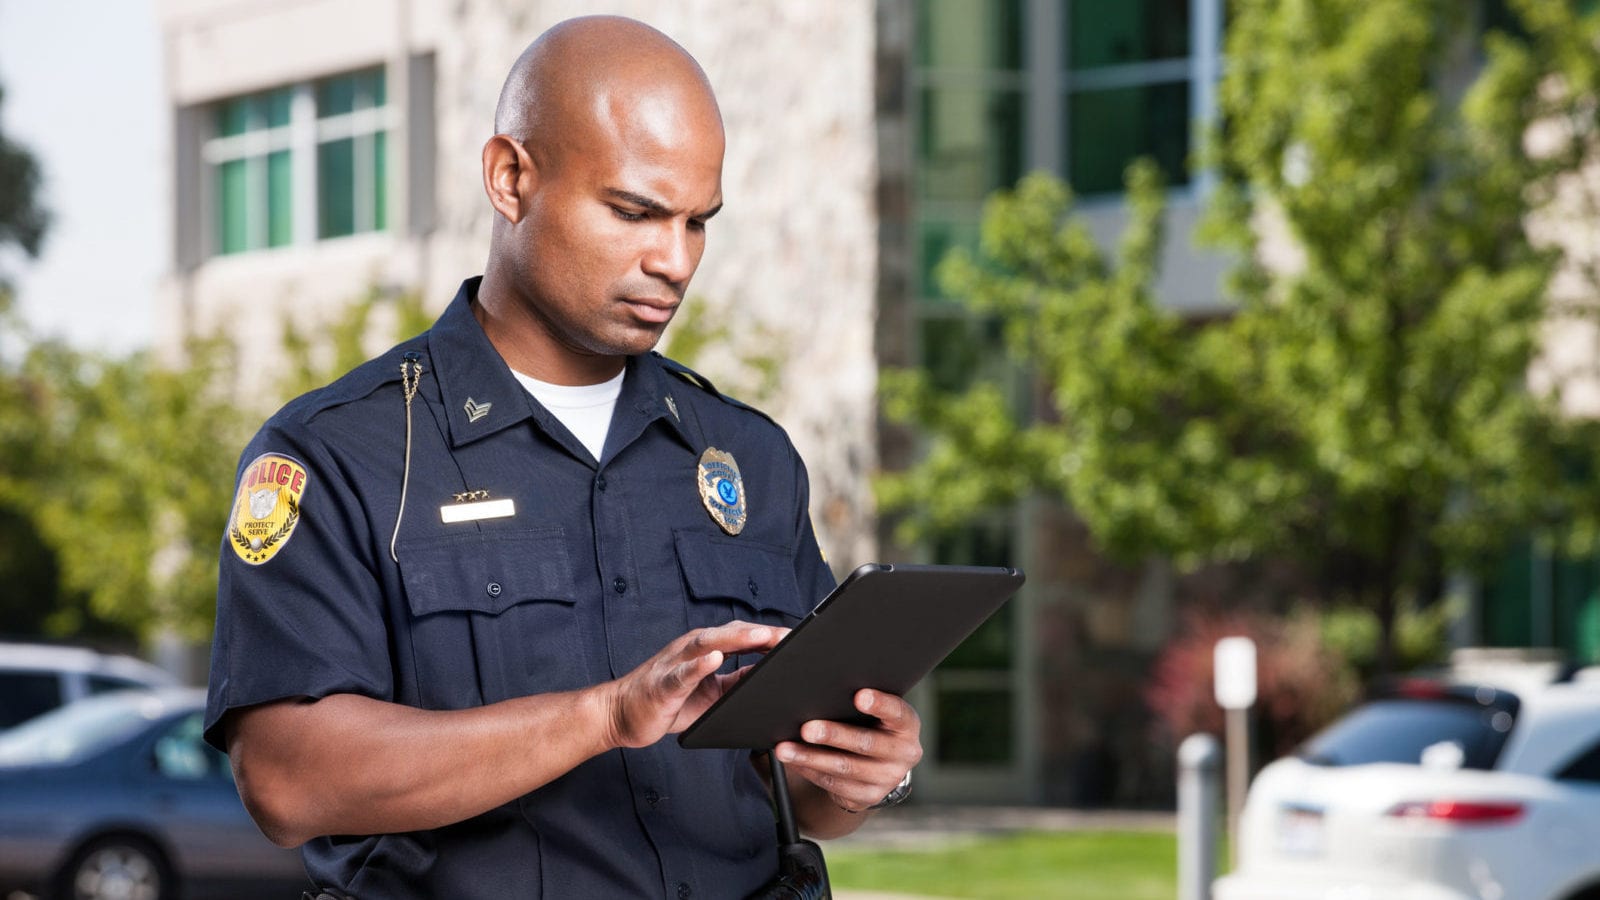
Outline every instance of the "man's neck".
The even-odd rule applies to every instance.
[[[487,273],[480,285],[477,298],[472,307],[473,313],[493,346],[510,368],[543,382],[556,385],[575,386],[599,384],[614,379],[626,366],[626,357],[600,355],[579,350],[560,341],[543,322],[523,304],[499,291]]]

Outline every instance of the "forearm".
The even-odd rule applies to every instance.
[[[790,774],[787,778],[797,823],[803,835],[823,840],[841,837],[852,833],[874,814],[871,810],[854,813],[848,812],[837,804],[828,793],[798,775]]]
[[[522,796],[614,746],[605,707],[596,690],[528,696],[484,707],[453,711],[422,710],[354,695],[335,695],[313,702],[286,701],[240,711],[230,728],[230,752],[242,796],[265,834],[281,846],[295,846],[319,835],[393,833],[434,828],[464,820]]]

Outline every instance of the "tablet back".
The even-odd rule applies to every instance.
[[[799,739],[799,726],[813,718],[867,724],[875,720],[853,709],[855,691],[870,688],[903,696],[1020,588],[1025,578],[1020,569],[992,567],[870,564],[859,567],[737,684],[678,737],[685,748],[735,748],[766,749],[783,740]]]

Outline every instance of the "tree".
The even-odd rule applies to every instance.
[[[1594,424],[1560,415],[1561,386],[1529,390],[1543,328],[1553,317],[1593,315],[1595,273],[1576,253],[1529,238],[1529,223],[1586,185],[1578,174],[1595,159],[1596,97],[1600,97],[1600,20],[1547,0],[1517,1],[1521,35],[1488,34],[1481,65],[1463,90],[1450,79],[1474,53],[1467,5],[1445,0],[1240,0],[1231,5],[1221,120],[1209,161],[1219,175],[1203,235],[1239,260],[1229,282],[1232,315],[1201,326],[1162,308],[1154,290],[1164,202],[1159,177],[1150,163],[1134,164],[1127,175],[1129,222],[1115,258],[1101,251],[1073,210],[1071,190],[1049,175],[1032,175],[987,203],[978,256],[957,251],[940,268],[946,291],[1002,325],[1008,353],[1037,376],[1048,402],[1032,422],[1011,415],[997,386],[983,382],[960,394],[936,390],[921,372],[886,374],[885,410],[926,429],[930,451],[917,467],[883,478],[880,497],[886,509],[904,511],[907,537],[953,525],[978,510],[1038,491],[1065,499],[1108,553],[1126,559],[1161,553],[1185,564],[1269,557],[1300,559],[1332,598],[1366,604],[1379,619],[1378,669],[1391,667],[1393,620],[1401,602],[1437,599],[1449,567],[1474,566],[1517,531],[1561,523],[1569,545],[1592,546],[1595,534]],[[1589,291],[1552,308],[1551,279],[1563,263],[1590,277]],[[1260,245],[1274,231],[1290,237],[1297,260],[1269,265]]]
[[[147,350],[111,359],[47,341],[31,343],[20,366],[0,386],[17,388],[17,408],[25,414],[11,418],[0,444],[24,449],[31,462],[0,474],[0,501],[28,511],[44,542],[58,559],[63,589],[87,597],[86,609],[65,605],[46,624],[53,633],[74,634],[99,619],[144,636],[161,627],[195,640],[209,637],[215,617],[216,555],[232,505],[238,455],[254,427],[282,400],[337,376],[367,355],[363,344],[413,333],[426,325],[419,300],[412,294],[390,301],[375,292],[349,305],[315,338],[285,326],[283,340],[287,374],[276,392],[255,404],[242,404],[235,346],[222,335],[188,340],[179,365],[167,365]]]

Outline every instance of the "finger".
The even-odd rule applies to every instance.
[[[661,680],[662,687],[670,695],[691,693],[705,678],[722,665],[723,655],[720,651],[713,650],[708,653],[685,660],[667,669]]]
[[[880,801],[898,780],[886,773],[878,774],[882,766],[866,765],[845,758],[840,754],[822,755],[797,750],[786,764],[788,772],[818,787],[834,797],[834,802],[848,810],[858,812]]]
[[[914,735],[920,733],[920,718],[910,703],[895,695],[869,689],[862,689],[856,693],[854,700],[857,709],[878,719],[882,728],[889,731]]]
[[[740,621],[734,621],[723,625],[694,631],[686,635],[685,649],[696,656],[714,649],[727,653],[736,653],[770,649],[787,633],[788,629]]]
[[[888,734],[878,729],[850,725],[823,720],[813,720],[802,724],[801,736],[808,744],[834,748],[865,757],[874,758],[884,756],[890,751]]]

